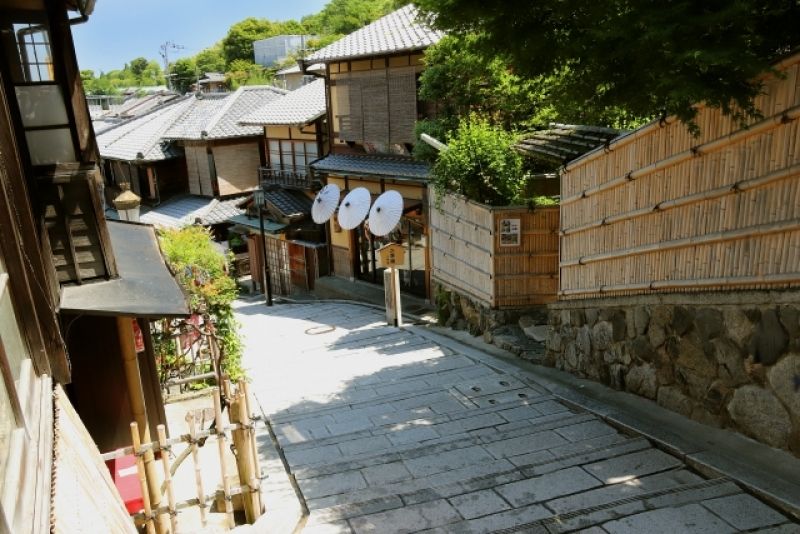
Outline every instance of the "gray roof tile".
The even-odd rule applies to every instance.
[[[324,115],[326,111],[325,86],[325,79],[317,79],[271,102],[252,113],[245,115],[239,122],[244,125],[304,125]]]
[[[194,107],[176,121],[165,134],[164,138],[184,140],[218,139],[262,135],[262,128],[258,126],[246,126],[239,124],[239,119],[246,114],[286,94],[285,90],[270,86],[243,86],[233,93],[204,93],[197,97]]]
[[[236,207],[237,203],[241,201],[241,196],[222,199],[211,198],[189,195],[169,200],[143,213],[140,217],[141,222],[164,228],[180,228],[193,224],[199,219],[202,225],[211,225],[226,222],[229,218],[243,214],[244,210]]]
[[[430,174],[430,165],[408,158],[385,156],[336,154],[332,154],[310,165],[316,172],[368,175],[375,176],[387,176],[422,180],[426,180]]]
[[[325,62],[369,56],[424,49],[440,40],[444,33],[434,30],[417,20],[418,11],[413,4],[409,4],[397,10],[321,49],[313,53],[305,59],[309,62]]]
[[[131,161],[135,160],[146,161],[157,161],[171,158],[177,155],[168,144],[163,142],[163,134],[181,114],[188,110],[192,104],[193,97],[187,97],[172,101],[141,116],[108,128],[101,133],[97,134],[97,141],[100,153],[103,158]]]

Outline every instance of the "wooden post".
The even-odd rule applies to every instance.
[[[194,466],[197,494],[202,526],[205,527],[207,523],[205,494],[203,486],[201,471],[198,455],[198,449],[196,437],[196,429],[194,415],[191,411],[187,415],[187,420],[190,438],[190,444]]]
[[[254,474],[260,487],[262,475],[255,434],[255,429],[251,427],[250,434],[251,432],[250,440]],[[249,385],[247,384],[246,380],[240,380],[240,387],[244,394],[245,403],[248,420],[253,412],[250,397]],[[264,504],[262,501],[259,511],[259,515],[264,512]],[[259,490],[259,498],[262,496]]]
[[[230,489],[230,483],[227,475],[227,471],[225,459],[225,439],[224,424],[222,420],[220,396],[220,389],[216,387],[213,395],[215,415],[215,424],[217,436],[217,441],[219,450],[220,468],[223,487],[225,512],[227,517],[228,527],[233,527],[234,523],[232,499]]]
[[[164,483],[166,487],[166,493],[168,498],[171,527],[173,532],[177,532],[177,512],[169,462],[169,448],[166,437],[165,426],[162,424],[157,426],[157,431],[164,475]]]
[[[134,452],[142,495],[146,529],[148,534],[156,534],[152,512],[151,502],[149,496],[148,486],[143,459],[140,452],[141,444],[137,422],[131,422],[130,427]]]
[[[147,417],[144,396],[134,338],[132,322],[134,319],[130,317],[117,316],[117,325],[120,348],[124,362],[124,367],[131,409],[137,426],[137,439],[139,443],[150,443],[151,439]],[[161,497],[160,486],[153,452],[151,447],[143,453],[144,473],[145,473],[150,503],[155,511],[160,507]],[[160,514],[156,519],[158,534],[170,533],[168,519],[165,514]]]
[[[249,441],[246,427],[249,423],[249,417],[242,413],[246,410],[241,388],[234,396],[230,405],[231,422],[243,425],[232,431],[234,446],[236,451],[237,467],[240,483],[250,486],[249,491],[243,491],[242,495],[247,523],[252,524],[261,515],[260,497],[253,472],[252,451],[252,446]]]

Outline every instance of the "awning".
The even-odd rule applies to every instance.
[[[260,232],[260,227],[259,218],[255,217],[248,217],[245,215],[240,215],[229,218],[228,221],[236,225],[241,226],[251,231]],[[282,233],[289,226],[286,224],[278,223],[265,218],[263,222],[264,228],[264,232],[268,234],[277,234]]]
[[[310,165],[317,173],[332,174],[385,177],[400,180],[427,181],[430,175],[430,165],[409,158],[370,155],[332,154],[314,162]]]
[[[162,255],[152,226],[107,220],[108,227],[115,256],[119,277],[111,280],[62,287],[60,311],[96,315],[121,315],[152,318],[188,316],[189,311],[185,295],[169,270]]]

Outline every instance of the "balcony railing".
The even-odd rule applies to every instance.
[[[259,174],[261,185],[271,185],[294,189],[309,190],[314,189],[314,181],[310,173],[304,171],[290,170],[281,170],[264,167],[259,167]]]

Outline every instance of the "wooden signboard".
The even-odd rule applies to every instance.
[[[378,251],[382,264],[386,267],[392,268],[398,265],[402,265],[405,260],[405,254],[406,250],[404,246],[400,244],[392,243],[379,248]]]

